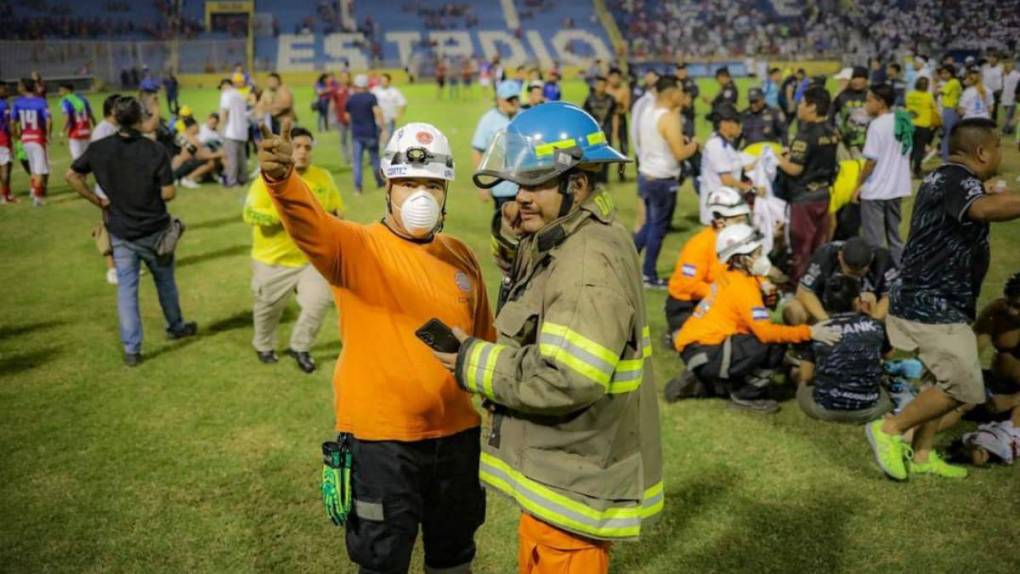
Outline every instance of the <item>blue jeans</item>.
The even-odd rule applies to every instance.
[[[943,162],[948,161],[949,145],[949,135],[952,129],[960,120],[959,116],[956,110],[951,108],[944,108],[942,114],[942,130],[940,155]]]
[[[117,297],[120,337],[126,353],[140,353],[143,336],[138,300],[140,262],[144,261],[153,278],[165,319],[167,331],[174,331],[182,329],[184,324],[179,304],[179,297],[174,275],[174,254],[163,256],[156,255],[155,247],[162,232],[130,241],[111,235],[114,261],[118,280]]]
[[[638,252],[644,250],[643,276],[652,279],[658,278],[656,266],[663,240],[668,231],[676,200],[676,194],[678,183],[675,179],[652,179],[644,177],[639,177],[639,194],[644,202],[646,213],[645,223],[635,235],[634,239]]]
[[[351,126],[338,121],[339,138],[340,142],[341,158],[346,164],[352,164],[352,153],[351,148],[352,144],[351,139]]]
[[[357,192],[361,192],[362,188],[362,166],[363,154],[366,150],[369,154],[370,166],[378,188],[385,185],[380,175],[379,143],[378,139],[367,140],[355,137],[353,140],[354,151],[353,164],[353,169],[354,187]]]

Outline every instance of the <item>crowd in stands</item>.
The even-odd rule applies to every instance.
[[[608,5],[628,42],[629,54],[634,58],[673,60],[680,46],[685,56],[718,56],[773,55],[788,57],[835,56],[858,59],[908,50],[981,49],[996,45],[1015,50],[1020,33],[1020,13],[1015,4],[986,0],[964,3],[948,3],[935,0],[909,0],[898,2],[852,2],[842,8],[824,0],[803,3],[801,13],[794,17],[780,17],[767,8],[769,3],[755,0],[728,2],[721,0],[684,0],[673,2],[650,0],[612,0]]]
[[[193,18],[183,15],[176,19],[172,18],[172,5],[165,0],[155,0],[154,4],[158,15],[155,19],[139,21],[137,14],[131,14],[131,4],[124,2],[109,2],[103,5],[103,13],[86,16],[74,14],[67,4],[42,1],[16,4],[6,1],[0,2],[0,21],[4,22],[0,30],[0,39],[36,41],[46,39],[107,39],[128,38],[169,39],[174,31],[186,38],[196,38],[204,29],[204,24]]]

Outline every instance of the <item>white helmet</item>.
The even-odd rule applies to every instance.
[[[386,178],[419,178],[440,179],[448,182],[454,180],[454,161],[447,137],[431,124],[417,122],[407,124],[398,128],[389,140],[384,151],[380,169]]]
[[[722,263],[728,263],[731,258],[736,255],[743,255],[752,253],[762,246],[761,235],[751,226],[743,224],[736,224],[719,231],[716,240],[716,252],[719,259]]]
[[[739,192],[729,187],[721,187],[711,193],[708,197],[708,210],[714,219],[717,214],[722,217],[726,218],[738,216],[742,215],[746,216],[750,214],[750,209]]]

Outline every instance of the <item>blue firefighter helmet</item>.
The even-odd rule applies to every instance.
[[[627,157],[610,146],[605,133],[593,117],[577,106],[562,102],[549,102],[528,109],[515,116],[504,131],[497,134],[483,157],[473,178],[479,188],[490,188],[503,181],[510,181],[525,186],[541,185],[576,167],[594,166],[598,164],[628,162]]]

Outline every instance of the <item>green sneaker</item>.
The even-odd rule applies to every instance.
[[[929,455],[927,463],[921,463],[910,461],[909,466],[910,473],[920,475],[929,474],[945,478],[962,479],[968,477],[968,470],[963,467],[947,463],[933,450]]]
[[[873,451],[876,462],[885,474],[891,478],[900,481],[906,480],[908,476],[907,469],[904,460],[907,448],[903,443],[901,437],[884,433],[881,429],[884,420],[880,419],[869,423],[865,426],[866,434]]]

